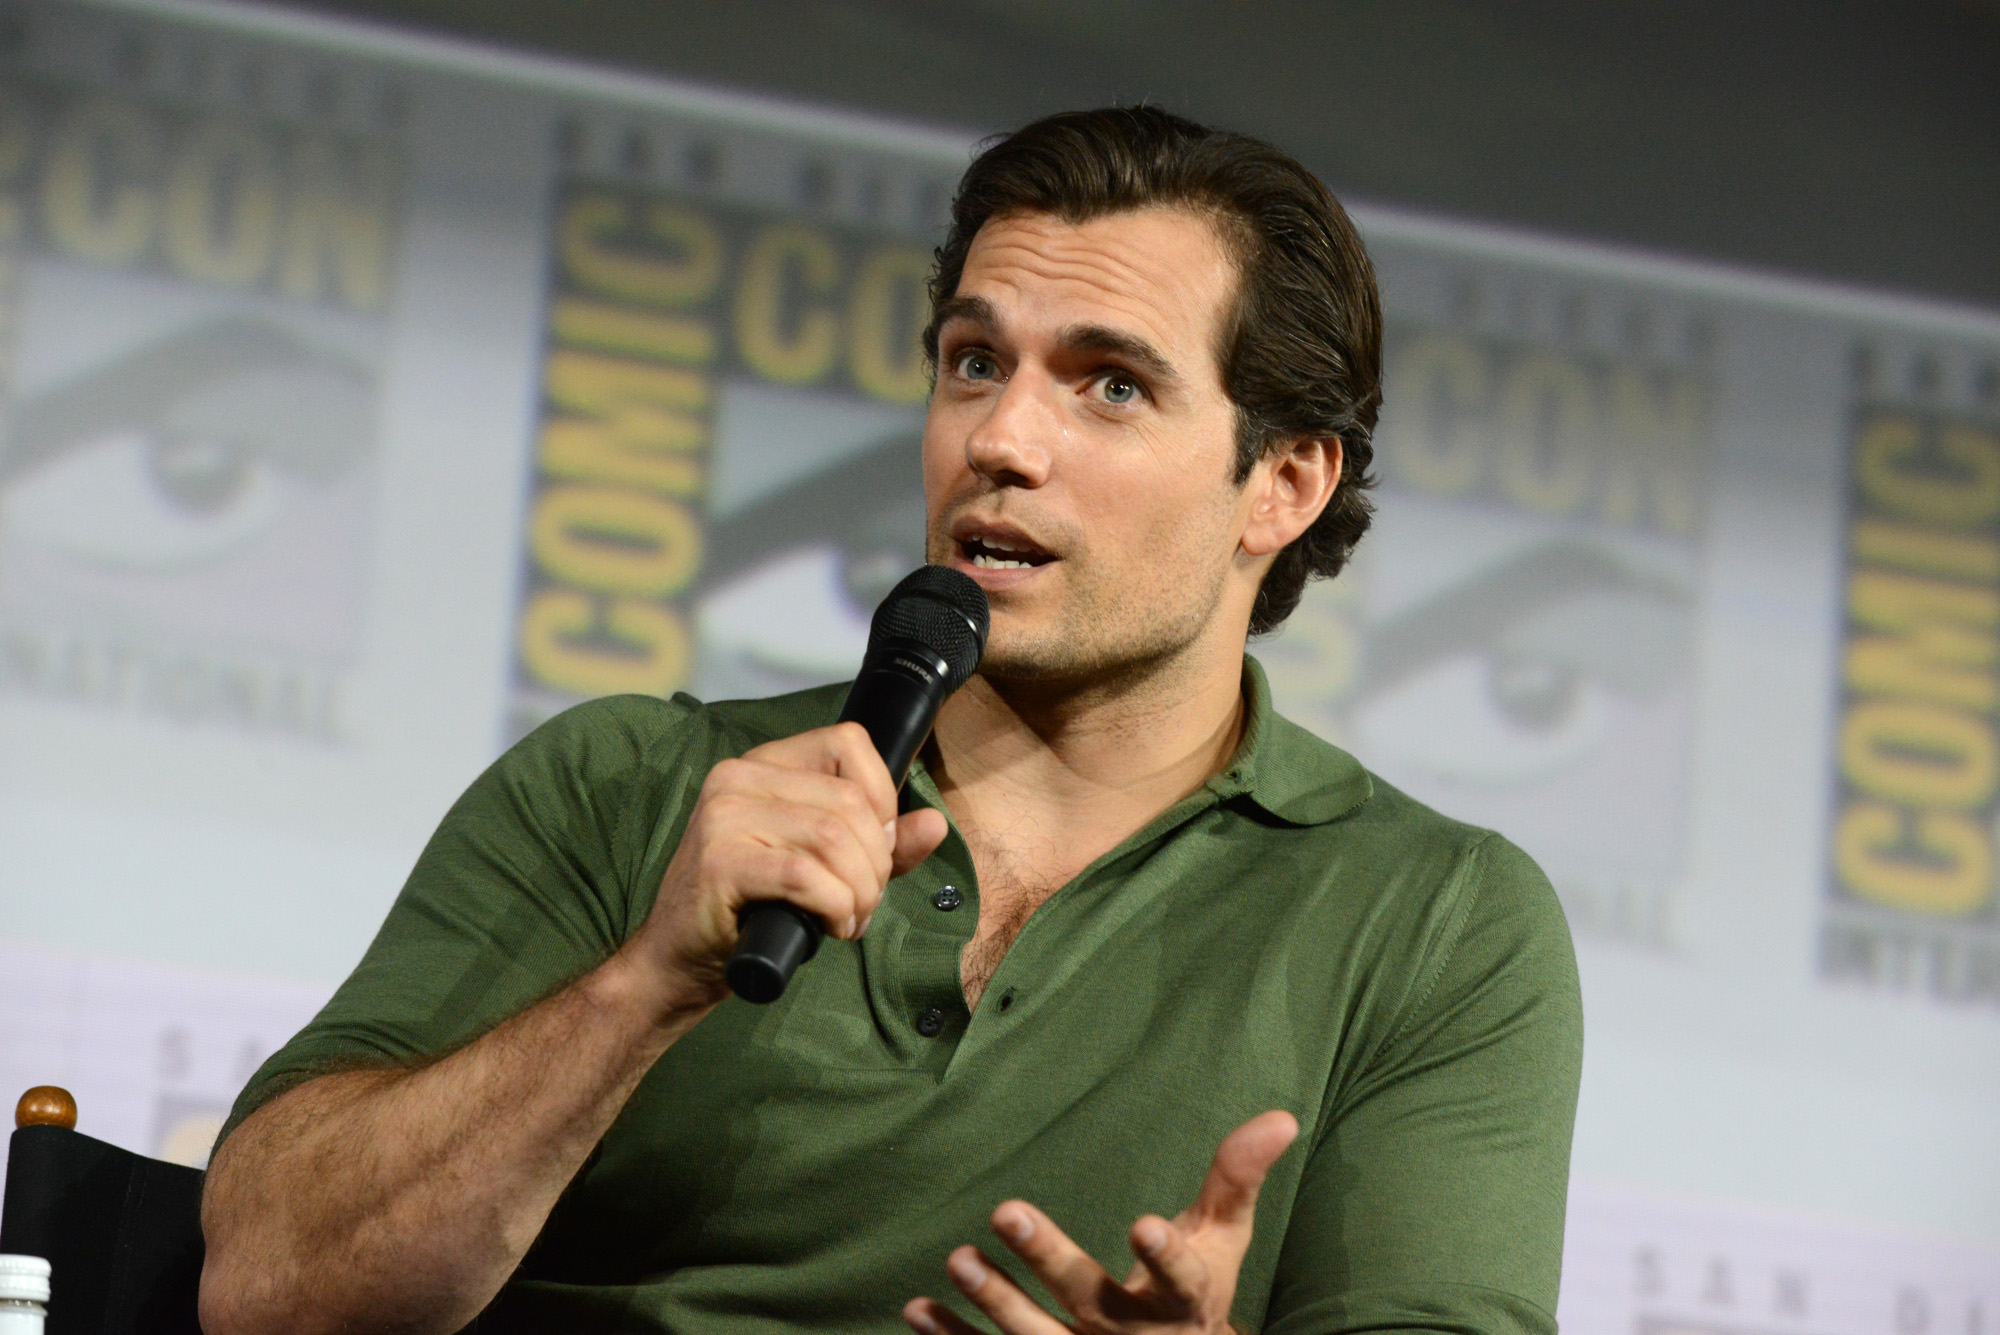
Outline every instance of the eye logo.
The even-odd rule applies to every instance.
[[[245,552],[309,503],[313,492],[351,472],[366,452],[373,388],[361,367],[310,346],[280,326],[229,320],[176,333],[20,404],[0,469],[7,543],[100,571],[160,572],[200,570]]]
[[[1340,579],[1311,588],[1284,634],[1263,647],[1279,706],[1357,753],[1365,765],[1451,816],[1503,830],[1538,860],[1557,888],[1575,931],[1656,950],[1672,947],[1672,899],[1682,879],[1693,766],[1694,664],[1708,477],[1710,376],[1700,322],[1643,307],[1621,292],[1490,274],[1459,284],[1476,296],[1455,326],[1392,320],[1385,362],[1388,380],[1377,454],[1384,476],[1375,526]],[[1648,340],[1619,346],[1585,336],[1592,327],[1642,331]]]
[[[392,297],[395,161],[386,139],[247,111],[149,103],[26,81],[0,99],[0,211],[22,224],[0,249],[0,325],[12,330],[0,454],[0,693],[332,741],[341,735],[336,695],[357,651],[373,482],[380,338]]]
[[[1529,550],[1374,626],[1355,693],[1356,743],[1369,756],[1400,756],[1448,783],[1499,785],[1548,778],[1584,760],[1614,732],[1619,714],[1658,701],[1683,680],[1690,665],[1692,599],[1687,591],[1658,576],[1630,569],[1600,547],[1555,544]]]

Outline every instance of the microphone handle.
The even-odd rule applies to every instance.
[[[948,666],[933,650],[910,641],[895,641],[871,646],[837,721],[861,723],[882,756],[898,791],[933,725],[947,691],[945,676]],[[739,944],[725,968],[725,979],[735,995],[755,1004],[768,1004],[782,995],[794,972],[817,952],[825,927],[818,917],[785,900],[759,900],[746,905],[739,915]]]

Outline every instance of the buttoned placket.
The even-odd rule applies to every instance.
[[[941,847],[921,865],[890,883],[875,923],[861,941],[864,984],[877,1026],[891,1049],[915,1068],[927,1069],[941,1077],[972,1019],[964,1003],[960,961],[978,923],[977,891],[968,851],[954,823]],[[919,765],[905,789],[902,806],[905,811],[931,805],[950,817]]]
[[[888,887],[902,930],[864,936],[862,949],[866,982],[877,1021],[894,1049],[943,1079],[1032,1010],[1027,1003],[1037,990],[1056,989],[1080,961],[1058,959],[1057,968],[1037,978],[1039,940],[1112,868],[1244,789],[1243,774],[1233,766],[1169,809],[1077,875],[1031,915],[988,983],[977,1011],[968,1011],[963,1001],[962,955],[977,929],[979,894],[968,848],[921,762],[912,770],[903,801],[905,811],[924,805],[940,810],[951,825],[946,839],[932,857]],[[1131,896],[1105,907],[1099,927],[1107,930],[1136,912],[1150,896]]]

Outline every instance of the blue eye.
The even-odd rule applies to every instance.
[[[1125,404],[1133,401],[1138,397],[1139,389],[1134,381],[1124,376],[1113,376],[1103,381],[1103,391],[1107,401],[1116,404]]]
[[[974,380],[983,380],[997,377],[998,371],[997,363],[989,354],[975,351],[962,354],[959,364],[959,372],[964,378]]]

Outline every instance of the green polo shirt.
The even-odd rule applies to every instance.
[[[1448,820],[1367,774],[1354,759],[1273,713],[1261,668],[1246,659],[1247,727],[1231,765],[1061,888],[1030,918],[971,1014],[960,993],[959,958],[978,920],[979,886],[956,830],[923,866],[893,882],[861,943],[827,940],[780,1001],[764,1008],[729,999],[671,1048],[646,1077],[556,1208],[519,1271],[476,1330],[903,1331],[899,1307],[926,1293],[971,1314],[942,1270],[951,1247],[973,1241],[1026,1278],[985,1222],[1002,1199],[1031,1199],[1118,1276],[1129,1269],[1128,1226],[1148,1211],[1171,1217],[1195,1197],[1220,1138],[1258,1112],[1289,1109],[1303,1130],[1266,1180],[1233,1314],[1246,1331],[1552,1332],[1582,1029],[1568,929],[1546,879],[1500,836]],[[231,1123],[313,1072],[360,1063],[417,1063],[463,1043],[597,965],[642,924],[709,767],[765,741],[834,721],[844,687],[751,702],[613,697],[570,709],[507,752],[452,807],[360,964],[318,1017],[252,1078]],[[904,800],[943,807],[919,765]]]

